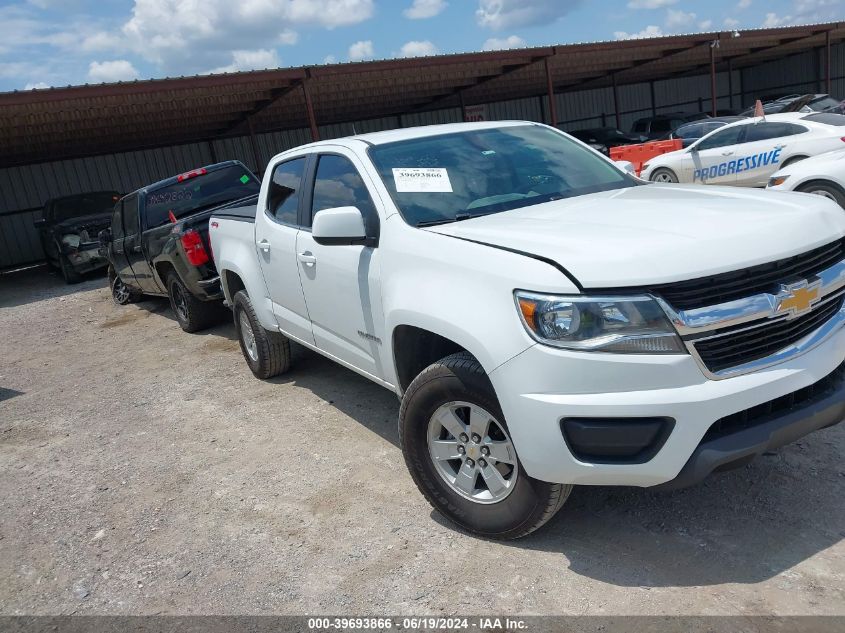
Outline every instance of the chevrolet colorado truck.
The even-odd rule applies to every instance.
[[[845,418],[845,217],[835,203],[822,197],[640,181],[575,139],[544,125],[521,122],[489,122],[395,130],[320,142],[287,151],[270,160],[256,207],[216,211],[210,218],[210,241],[245,359],[255,376],[266,379],[289,368],[291,340],[322,354],[400,395],[399,440],[413,480],[434,507],[465,529],[492,538],[514,538],[530,533],[554,516],[575,484],[676,488],[695,484],[712,472],[745,464],[756,456]]]
[[[108,225],[114,206],[121,196],[115,191],[101,191],[54,198],[47,201],[44,206],[43,217],[34,223],[49,267],[60,272],[66,283],[71,284],[79,282],[82,274],[105,267],[109,264],[99,251],[98,235],[102,229]]]
[[[114,301],[119,304],[128,303],[145,295],[168,297],[179,325],[185,332],[194,332],[205,328],[219,320],[223,296],[218,275],[207,249],[208,218],[214,209],[248,204],[254,211],[259,186],[258,179],[239,161],[228,161],[192,170],[144,187],[122,198],[114,208],[110,229],[100,234],[101,245],[110,262],[109,279]]]

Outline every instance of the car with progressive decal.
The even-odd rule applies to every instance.
[[[755,187],[765,187],[772,174],[782,167],[809,157],[845,147],[845,116],[827,113],[788,113],[743,120],[726,125],[706,135],[687,148],[661,155],[650,160],[643,166],[641,177],[647,180],[666,183],[692,183]]]
[[[294,341],[395,392],[400,398],[398,438],[408,469],[421,492],[440,513],[474,533],[500,539],[524,536],[551,519],[577,484],[678,488],[699,482],[712,472],[745,465],[755,457],[845,418],[845,213],[823,197],[684,185],[669,187],[643,182],[576,140],[549,126],[519,121],[454,124],[401,129],[317,142],[280,153],[268,163],[256,206],[221,209],[212,213],[208,235],[245,362],[256,378],[268,379],[290,368]],[[317,419],[305,433],[322,433]]]
[[[845,148],[809,158],[798,163],[794,163],[773,174],[766,188],[771,191],[795,191],[819,195],[829,198],[845,209]]]

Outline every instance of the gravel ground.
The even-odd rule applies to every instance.
[[[822,431],[740,470],[712,477],[697,488],[670,494],[619,488],[578,488],[556,518],[539,533],[513,543],[488,542],[460,533],[433,511],[414,487],[397,446],[395,395],[303,349],[290,374],[262,383],[248,372],[228,322],[195,336],[180,331],[165,301],[151,300],[125,307],[113,306],[102,276],[69,287],[38,269],[0,277],[0,614],[490,614],[845,614],[845,477],[841,457],[845,441],[845,425]]]

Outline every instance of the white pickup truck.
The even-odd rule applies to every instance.
[[[530,533],[555,515],[575,484],[682,487],[845,418],[845,213],[822,197],[696,186],[651,184],[638,180],[580,142],[545,125],[522,122],[493,122],[395,130],[315,143],[283,152],[269,162],[256,209],[228,209],[210,219],[211,245],[246,361],[255,375],[264,379],[289,369],[291,340],[303,344],[400,395],[399,436],[407,465],[420,490],[437,510],[468,530],[492,538],[514,538]]]

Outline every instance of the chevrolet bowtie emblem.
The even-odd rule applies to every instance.
[[[791,284],[782,284],[780,290],[776,297],[777,301],[776,310],[776,314],[786,313],[789,318],[794,318],[810,310],[814,305],[820,301],[821,280],[817,280],[811,283],[804,281]]]

